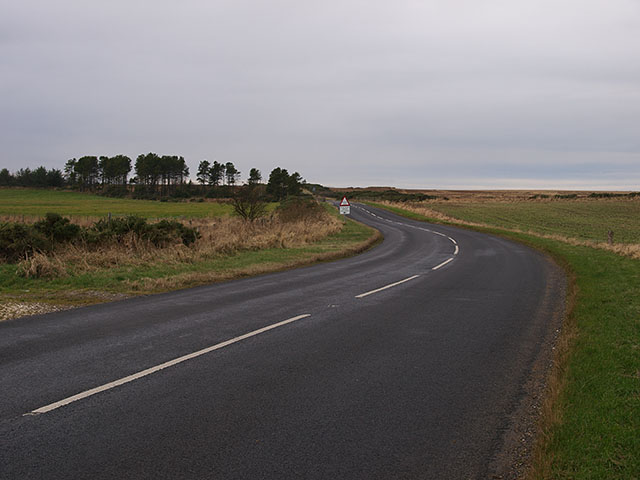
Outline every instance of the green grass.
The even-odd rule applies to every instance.
[[[567,366],[566,386],[556,407],[562,414],[562,423],[551,428],[549,443],[543,447],[547,458],[553,458],[550,469],[553,478],[570,479],[640,479],[640,296],[640,261],[587,247],[574,247],[559,243],[537,240],[533,243],[540,245],[566,260],[575,274],[578,291],[574,313],[577,327],[577,335]]]
[[[49,212],[54,212],[65,216],[84,217],[101,217],[109,214],[116,215],[135,215],[148,218],[183,217],[193,218],[212,217],[231,214],[233,210],[232,206],[215,202],[165,202],[145,200],[122,199],[105,197],[86,193],[40,189],[20,189],[0,188],[0,215],[40,217]]]
[[[576,201],[489,203],[460,203],[456,204],[434,203],[427,204],[429,208],[453,217],[476,223],[483,223],[507,229],[520,228],[543,234],[557,234],[582,240],[606,242],[608,229],[614,230],[614,241],[622,243],[640,243],[640,199],[632,200],[600,200]]]
[[[100,270],[78,275],[71,275],[52,279],[40,278],[27,278],[16,275],[16,264],[0,264],[0,299],[19,301],[41,301],[61,305],[94,303],[102,298],[94,292],[133,295],[162,292],[169,289],[182,288],[270,271],[274,271],[341,257],[354,253],[358,249],[370,246],[374,230],[349,219],[343,219],[344,225],[341,231],[313,244],[295,248],[277,248],[240,252],[194,263],[156,263],[139,266],[125,266]],[[154,279],[178,279],[168,288],[162,284],[156,285],[148,281]]]
[[[546,429],[538,446],[540,455],[535,465],[533,477],[541,479],[607,479],[632,480],[640,477],[640,261],[591,247],[573,246],[559,241],[493,228],[477,230],[503,235],[528,244],[551,254],[575,276],[575,307],[565,328],[569,331],[574,324],[576,335],[571,344],[566,362],[559,370],[558,384],[563,386],[553,404],[553,412],[559,415],[560,422],[552,422],[552,416],[546,419]],[[538,204],[510,206],[481,205],[475,204],[455,211],[457,217],[468,221],[490,223],[527,230],[544,223]],[[596,206],[579,206],[580,217],[563,222],[559,221],[562,209],[557,206],[543,207],[554,219],[547,223],[548,233],[569,234],[567,225],[574,225],[576,230],[584,229],[591,212],[596,210],[602,218],[612,219],[609,224],[617,222],[615,228],[625,225],[632,214],[621,210],[622,203],[608,201]],[[396,212],[415,219],[433,220],[396,208]],[[638,207],[630,202],[623,202],[632,212]],[[639,229],[637,224],[628,226],[629,232]],[[482,216],[482,208],[487,208],[487,216]],[[530,221],[541,222],[537,225],[528,225]],[[535,214],[523,215],[535,209]],[[451,215],[454,209],[445,212]]]

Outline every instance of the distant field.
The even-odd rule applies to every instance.
[[[67,191],[60,191],[37,189],[14,189],[0,188],[0,216],[42,216],[51,211],[65,216],[86,217],[99,217],[109,215],[135,215],[150,218],[173,217],[192,217],[196,218],[213,217],[232,214],[233,208],[229,205],[213,202],[167,202],[110,198],[91,194]]]
[[[620,200],[607,200],[599,199],[582,201],[563,200],[546,202],[526,201],[507,203],[498,202],[476,203],[429,203],[428,208],[465,221],[487,224],[502,228],[528,230],[543,234],[557,234],[582,240],[589,240],[606,243],[608,229],[614,230],[614,240],[618,243],[640,243],[640,199]]]

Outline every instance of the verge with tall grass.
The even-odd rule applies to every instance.
[[[55,248],[31,250],[19,259],[10,259],[0,264],[0,319],[16,316],[14,306],[11,314],[2,312],[3,305],[13,305],[17,302],[51,304],[53,309],[68,305],[89,304],[126,296],[161,292],[294,267],[354,254],[369,247],[379,238],[379,234],[370,228],[339,216],[333,207],[321,205],[312,200],[286,202],[275,212],[267,217],[246,221],[237,217],[192,218],[187,227],[172,220],[150,223],[138,218],[113,219],[109,222],[105,219],[75,226],[84,233],[73,241],[60,242]],[[159,242],[158,232],[165,233],[168,229],[171,234]]]

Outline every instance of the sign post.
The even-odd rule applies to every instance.
[[[350,213],[350,204],[346,197],[345,195],[339,205],[340,214],[347,215],[351,214]]]

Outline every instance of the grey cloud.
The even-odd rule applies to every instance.
[[[86,2],[63,0],[12,3],[0,22],[0,60],[4,70],[0,83],[0,142],[5,146],[0,168],[43,165],[60,167],[71,155],[155,152],[184,154],[193,171],[202,158],[232,161],[246,172],[253,165],[265,171],[277,165],[300,171],[309,180],[338,185],[389,184],[438,187],[534,184],[632,187],[640,182],[638,128],[640,116],[640,5],[630,0],[595,1],[398,1],[291,2],[287,1]]]

